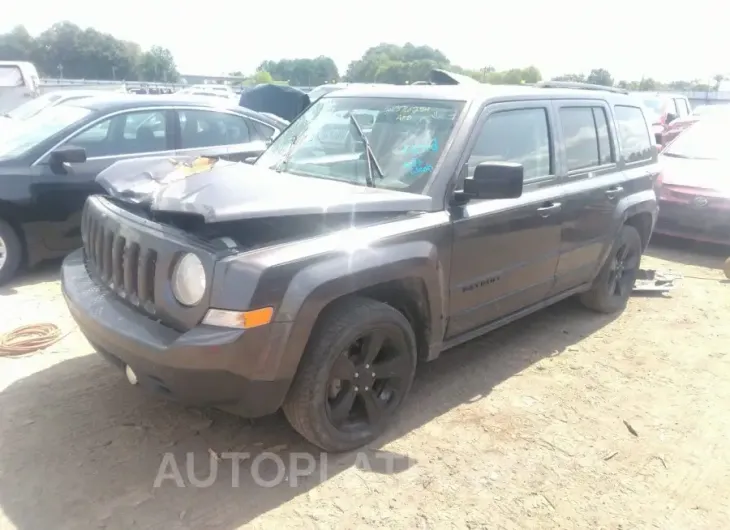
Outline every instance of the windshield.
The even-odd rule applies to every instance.
[[[281,135],[257,161],[256,165],[303,176],[332,179],[366,186],[369,178],[369,164],[365,146],[352,120],[354,118],[367,139],[383,175],[372,175],[375,187],[421,193],[441,157],[464,103],[458,101],[347,97],[326,97],[313,104]]]
[[[663,152],[665,156],[681,158],[718,160],[729,158],[726,136],[727,130],[730,120],[726,119],[711,119],[707,118],[698,122],[678,136]]]
[[[91,113],[90,109],[68,105],[57,105],[26,120],[13,124],[0,140],[0,160],[5,160],[17,157],[22,155],[35,146],[75,123],[83,119]]]
[[[50,106],[61,98],[61,96],[57,94],[49,93],[33,99],[17,107],[8,113],[8,116],[17,120],[24,120],[37,114],[44,109]]]

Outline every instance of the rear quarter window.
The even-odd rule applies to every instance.
[[[630,163],[652,159],[653,144],[648,126],[641,108],[633,106],[623,105],[615,105],[614,111],[620,143],[620,152],[626,163]]]
[[[19,66],[9,65],[0,66],[0,87],[23,87],[25,84],[22,72]]]

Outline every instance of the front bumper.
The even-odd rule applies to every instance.
[[[86,269],[82,249],[67,256],[62,266],[61,277],[62,288],[69,310],[83,333],[100,354],[120,368],[128,366],[137,374],[140,385],[180,401],[194,405],[218,407],[246,417],[257,417],[275,412],[281,405],[291,383],[290,379],[262,379],[256,376],[261,372],[261,360],[266,358],[272,344],[279,344],[282,334],[286,334],[286,323],[274,323],[245,331],[200,325],[184,333],[180,333],[151,319],[123,302],[106,288],[99,285],[90,277]]]
[[[687,239],[722,244],[730,244],[730,211],[724,209],[710,208],[699,208],[690,204],[682,204],[661,200],[659,217],[653,232]]]

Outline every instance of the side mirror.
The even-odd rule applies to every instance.
[[[675,114],[671,113],[667,113],[665,120],[665,124],[668,124],[677,119],[678,116]]]
[[[52,152],[49,159],[49,165],[54,172],[65,173],[67,164],[78,163],[82,163],[86,161],[87,157],[85,149],[78,147],[68,146],[66,147],[62,147]]]
[[[455,197],[458,202],[466,202],[472,199],[502,199],[517,198],[522,195],[524,182],[524,169],[522,164],[507,162],[482,162],[476,166],[472,177],[467,177],[464,181],[463,189],[455,192]]]

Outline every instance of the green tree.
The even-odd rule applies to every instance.
[[[305,58],[295,59],[285,59],[278,61],[264,61],[259,66],[258,71],[264,71],[270,73],[274,80],[287,82],[292,85],[297,86],[314,86],[338,81],[340,76],[334,60],[329,57],[322,56],[312,59]]]
[[[553,81],[576,82],[586,83],[586,77],[582,74],[566,74],[552,78]]]
[[[177,81],[180,77],[176,67],[173,55],[168,49],[157,46],[153,46],[150,50],[142,54],[140,58],[138,67],[141,80],[154,81],[173,82]]]
[[[138,44],[117,39],[112,35],[100,32],[92,28],[83,29],[67,20],[53,25],[34,39],[23,26],[18,26],[8,33],[0,36],[0,60],[28,60],[34,63],[43,76],[54,77],[112,80],[135,80],[140,79],[160,81],[164,80],[175,81],[179,77],[171,53],[163,48],[156,47],[144,54]]]
[[[411,43],[400,46],[394,44],[382,43],[377,46],[369,48],[360,59],[353,61],[349,64],[345,78],[350,82],[374,82],[404,84],[424,80],[429,71],[435,68],[446,68],[450,67],[450,62],[442,52],[428,46],[417,46]]]
[[[28,32],[24,26],[17,26],[8,33],[0,36],[0,60],[33,61],[36,44],[35,40]]]
[[[607,86],[614,86],[614,81],[610,73],[606,70],[602,68],[597,69],[593,69],[587,77],[586,82],[591,84]]]
[[[252,79],[253,84],[257,85],[260,84],[269,84],[274,82],[272,75],[268,72],[264,70],[258,70],[254,75]]]

